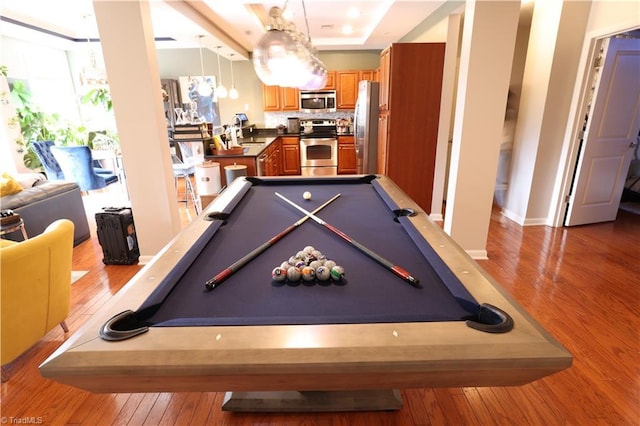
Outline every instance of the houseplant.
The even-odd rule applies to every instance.
[[[55,113],[48,113],[41,110],[31,101],[31,94],[23,81],[16,81],[12,83],[11,93],[13,101],[16,107],[16,119],[20,126],[22,138],[16,141],[19,151],[22,155],[25,166],[31,169],[41,168],[41,164],[31,147],[32,141],[54,140],[59,145],[80,145],[85,144],[87,130],[83,125],[77,126],[63,120]]]

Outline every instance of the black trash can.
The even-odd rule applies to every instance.
[[[103,208],[101,212],[96,213],[96,219],[98,239],[103,251],[103,264],[129,265],[136,264],[140,255],[132,212],[131,208],[123,207],[110,207],[108,208]]]

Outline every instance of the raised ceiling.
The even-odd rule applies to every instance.
[[[152,22],[158,48],[183,48],[198,47],[198,36],[204,35],[203,46],[213,49],[221,45],[220,53],[228,58],[233,54],[236,60],[246,59],[264,32],[264,24],[270,8],[275,6],[288,9],[298,30],[306,34],[307,28],[303,6],[306,10],[309,31],[313,44],[320,50],[379,50],[400,39],[447,2],[434,0],[363,0],[359,1],[315,0],[264,1],[248,0],[204,0],[196,1],[174,0],[149,0]],[[3,1],[1,31],[6,36],[47,44],[66,49],[73,49],[88,39],[99,39],[94,13],[92,0],[67,0],[63,2],[47,0]],[[343,33],[343,28],[349,24],[353,31],[349,34]],[[358,10],[358,16],[350,16],[350,10]]]

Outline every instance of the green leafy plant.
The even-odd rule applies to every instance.
[[[100,87],[98,88],[94,88],[88,91],[80,100],[84,103],[90,103],[96,106],[102,105],[107,111],[112,111],[112,102],[110,93],[108,88]]]
[[[31,94],[24,83],[20,81],[15,81],[12,86],[11,93],[13,101],[16,107],[17,121],[19,123],[22,137],[16,141],[18,152],[22,155],[25,166],[31,169],[37,169],[41,167],[41,163],[31,147],[33,141],[53,140],[59,145],[82,145],[86,143],[86,128],[82,126],[73,126],[62,120],[57,113],[52,114],[41,111],[32,101]]]

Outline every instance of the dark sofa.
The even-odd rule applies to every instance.
[[[28,236],[34,236],[42,233],[48,225],[58,219],[65,218],[71,220],[74,224],[74,246],[90,238],[90,232],[85,210],[79,186],[74,182],[58,181],[35,180],[30,187],[23,185],[24,189],[16,194],[3,196],[0,200],[0,206],[3,210],[10,209],[21,215],[24,221],[26,231]],[[5,235],[8,239],[19,241],[23,240],[22,233],[18,231]]]

